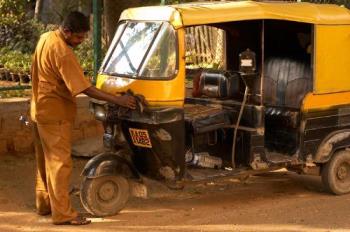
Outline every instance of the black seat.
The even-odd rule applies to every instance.
[[[280,152],[293,154],[297,148],[300,119],[299,113],[302,101],[306,94],[311,91],[312,85],[311,71],[309,63],[299,59],[271,57],[266,60],[265,66],[264,85],[265,119],[265,144],[267,148]]]
[[[286,106],[294,108],[300,108],[301,103],[306,94],[310,91],[311,91],[311,83],[310,78],[299,78],[288,82],[285,92],[285,97],[284,102]]]
[[[311,71],[309,63],[299,59],[272,57],[267,59],[265,64],[264,87],[264,94],[265,92],[264,103],[267,105],[273,107],[281,107],[300,108],[301,102],[305,95],[310,91],[312,86]]]

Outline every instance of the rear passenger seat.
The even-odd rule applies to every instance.
[[[312,78],[310,65],[306,62],[299,60],[288,58],[271,57],[267,59],[265,65],[264,88],[265,118],[265,145],[268,149],[284,153],[285,152],[292,154],[294,153],[298,143],[298,134],[300,122],[300,109],[303,99],[307,93],[311,91],[312,87]]]
[[[264,87],[264,95],[265,93],[264,103],[268,106],[266,110],[266,114],[277,114],[277,108],[285,107],[299,109],[304,96],[312,89],[312,82],[310,65],[306,62],[289,58],[272,57],[267,59],[265,64]]]

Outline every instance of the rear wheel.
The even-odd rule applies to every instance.
[[[331,160],[326,163],[322,168],[322,180],[325,187],[329,192],[338,195],[344,194],[350,192],[350,151],[342,150],[337,152],[332,156]]]
[[[101,176],[103,177],[91,178],[84,178],[81,185],[81,191],[80,195],[81,201],[85,209],[90,213],[97,216],[111,216],[116,214],[125,207],[130,195],[129,186],[128,180],[122,176]]]

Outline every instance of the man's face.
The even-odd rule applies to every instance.
[[[65,30],[65,39],[67,43],[68,44],[72,47],[74,48],[78,46],[78,45],[82,43],[87,36],[87,32],[82,32],[76,33],[68,31],[70,30]]]

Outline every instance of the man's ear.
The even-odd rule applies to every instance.
[[[72,32],[67,28],[63,28],[63,30],[64,34],[68,37],[70,37]]]

